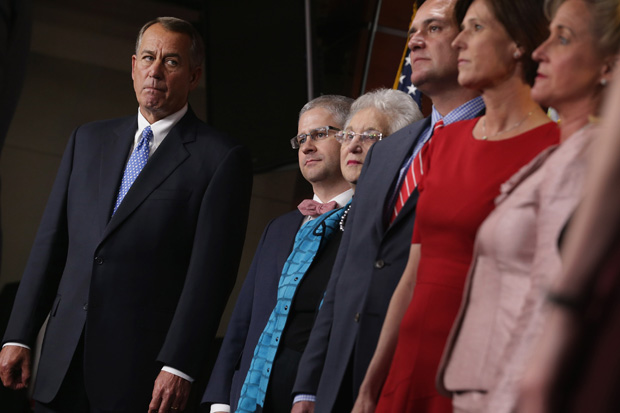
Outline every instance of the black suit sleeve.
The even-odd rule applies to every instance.
[[[68,249],[67,196],[73,161],[77,128],[71,137],[64,154],[31,251],[20,285],[11,316],[3,341],[19,342],[28,345],[33,349],[39,331],[52,306],[64,268]]]

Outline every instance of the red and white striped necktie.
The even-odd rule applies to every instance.
[[[393,210],[390,221],[390,225],[394,221],[402,209],[412,193],[417,186],[420,178],[423,174],[423,162],[422,164],[423,155],[427,150],[429,140],[424,145],[412,161],[410,166],[402,182]],[[433,127],[433,134],[440,128],[444,127],[444,123],[441,118]]]

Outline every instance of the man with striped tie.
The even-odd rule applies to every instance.
[[[320,411],[351,411],[369,363],[373,355],[390,299],[408,260],[417,200],[415,173],[420,164],[416,162],[416,156],[432,135],[433,127],[478,116],[485,106],[475,92],[460,87],[457,81],[457,52],[450,47],[459,31],[453,16],[454,0],[427,0],[420,6],[409,31],[409,46],[412,69],[411,82],[433,101],[432,115],[406,127],[372,147],[365,161],[336,261],[323,304],[301,361],[294,389],[298,402],[293,405],[293,413]]]
[[[65,151],[18,293],[0,355],[0,377],[6,386],[18,389],[29,385],[31,352],[43,320],[50,314],[33,394],[36,412],[172,412],[186,408],[192,381],[200,377],[223,310],[235,280],[245,234],[252,180],[250,156],[242,146],[213,130],[197,118],[187,104],[188,94],[198,85],[204,50],[200,36],[190,23],[166,16],[147,23],[139,33],[132,63],[132,77],[139,107],[137,115],[82,125],[75,130]]]

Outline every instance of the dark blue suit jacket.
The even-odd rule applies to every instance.
[[[22,342],[33,347],[41,324],[51,310],[33,397],[44,403],[54,398],[67,371],[80,337],[84,334],[84,369],[86,388],[91,404],[99,409],[139,411],[147,408],[155,378],[164,363],[198,379],[226,302],[235,281],[246,227],[252,179],[250,157],[245,149],[207,126],[189,110],[168,135],[148,161],[115,214],[111,216],[123,172],[137,128],[137,116],[86,124],[75,130],[67,146],[24,273],[4,341]]]
[[[412,152],[421,132],[430,126],[430,117],[406,127],[373,146],[367,155],[360,178],[324,301],[300,364],[294,390],[295,394],[315,394],[317,398],[316,412],[328,412],[332,410],[349,362],[353,363],[353,387],[356,394],[374,352],[389,302],[408,260],[417,200],[417,190],[409,199],[392,225],[387,220],[386,207],[392,195],[400,169]]]
[[[296,234],[301,225],[303,217],[299,211],[295,210],[273,220],[268,224],[263,233],[234,309],[220,352],[202,401],[204,403],[222,403],[231,405],[231,411],[235,411],[243,383],[250,365],[256,345],[273,309],[276,305],[278,286],[283,267],[293,247]]]

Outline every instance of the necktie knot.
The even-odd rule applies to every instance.
[[[150,145],[151,142],[153,138],[153,133],[151,128],[150,125],[146,127],[145,128],[141,135],[141,139],[138,145],[139,146],[145,145]]]
[[[433,132],[437,131],[439,129],[444,127],[444,123],[443,119],[439,119],[435,124],[433,128]]]
[[[307,199],[302,201],[298,206],[299,211],[305,216],[317,216],[334,209],[337,207],[336,201],[331,201],[327,203],[321,203],[311,199]]]

